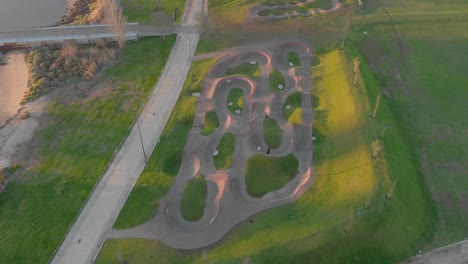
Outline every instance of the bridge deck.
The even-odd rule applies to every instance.
[[[68,40],[87,41],[94,40],[100,38],[110,38],[115,37],[111,25],[86,25],[84,26],[68,26],[41,28],[9,32],[0,32],[0,46],[16,44],[20,45],[29,44],[37,44],[51,42],[60,42]],[[153,25],[142,25],[135,23],[130,23],[125,25],[125,34],[127,39],[135,39],[141,36],[158,36],[178,33],[181,31],[192,31],[189,26],[177,26],[173,25],[161,27]]]

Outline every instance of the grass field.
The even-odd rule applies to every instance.
[[[218,170],[226,170],[230,168],[232,164],[232,157],[234,152],[235,142],[235,135],[231,133],[227,133],[222,136],[218,145],[217,150],[219,151],[218,155],[213,157],[214,161],[215,168]]]
[[[263,126],[264,136],[266,144],[271,148],[274,149],[278,148],[280,146],[282,138],[282,131],[281,129],[274,119],[269,118],[265,118]]]
[[[210,111],[206,113],[205,120],[201,134],[206,136],[209,135],[215,131],[219,126],[219,120],[215,111]]]
[[[184,219],[188,221],[196,221],[200,219],[203,215],[205,206],[205,201],[207,193],[207,184],[205,178],[201,175],[199,175],[194,178],[188,181],[187,185],[186,185],[182,201],[181,202],[181,213]]]
[[[244,103],[244,94],[242,89],[238,88],[234,88],[229,91],[227,101],[228,103],[227,107],[230,112],[235,113],[236,110],[242,111]],[[228,105],[231,103],[232,103],[232,105]]]
[[[322,113],[326,121],[313,121],[324,123],[323,138],[314,144],[314,160],[315,180],[310,190],[294,203],[270,210],[255,217],[254,224],[243,225],[219,244],[208,250],[203,257],[201,253],[181,254],[154,241],[134,240],[112,240],[107,242],[97,263],[111,263],[116,260],[116,252],[131,263],[141,263],[157,255],[161,263],[207,263],[239,263],[249,258],[252,263],[395,263],[416,252],[424,239],[429,239],[433,231],[433,211],[427,192],[423,186],[420,172],[414,164],[414,158],[401,131],[400,123],[396,121],[387,101],[383,97],[376,120],[369,117],[372,106],[379,91],[379,86],[370,69],[365,62],[361,64],[362,79],[357,89],[350,86],[353,57],[358,53],[349,50],[346,56],[337,51],[331,51],[320,55],[321,65],[313,70],[313,93],[318,99],[318,105],[314,111]],[[370,156],[370,144],[377,139],[382,123],[391,126],[381,140],[385,147],[382,157],[374,161]],[[398,180],[392,200],[384,199],[396,179]],[[342,231],[349,225],[350,214],[353,221],[351,234],[347,235]],[[370,209],[364,209],[366,203]],[[133,246],[132,242],[142,247]]]
[[[160,143],[156,147],[149,159],[147,167],[138,180],[115,223],[114,228],[127,228],[142,224],[153,216],[156,212],[158,208],[158,200],[164,196],[169,188],[173,178],[177,175],[186,141],[188,134],[193,126],[194,110],[199,100],[191,94],[195,92],[201,92],[201,89],[205,74],[215,62],[215,60],[204,60],[194,62],[179,98],[160,139]]]
[[[301,62],[299,56],[297,52],[288,52],[287,56],[288,62],[289,63],[293,65],[294,67],[301,66]]]
[[[291,123],[295,125],[300,125],[303,123],[302,116],[302,93],[300,92],[295,92],[287,97],[283,106],[283,114],[286,120]]]
[[[5,192],[0,195],[0,231],[2,235],[0,242],[0,263],[44,263],[48,261],[68,227],[72,222],[96,181],[103,172],[114,151],[124,137],[161,72],[176,37],[170,36],[164,41],[160,38],[149,38],[133,43],[129,43],[123,55],[123,60],[105,72],[105,79],[113,80],[113,90],[89,101],[79,99],[76,103],[66,104],[56,100],[47,110],[48,127],[37,132],[34,140],[40,141],[42,146],[35,165],[19,171],[18,176],[21,180],[17,182],[11,182]],[[129,106],[122,109],[122,105]]]
[[[158,2],[160,2],[159,10],[162,11],[173,21],[174,15],[174,8],[178,8],[177,16],[177,20],[179,21],[183,13],[186,0],[124,0],[120,2],[124,11],[124,15],[127,16],[129,22],[133,22],[150,23],[157,19],[153,14],[156,10],[158,6]]]
[[[376,3],[366,11],[370,16],[365,21],[357,20],[355,29],[359,35],[353,35],[352,39],[367,58],[378,69],[377,74],[382,84],[391,94],[391,107],[406,129],[408,135],[411,139],[411,145],[418,157],[418,163],[425,176],[426,185],[430,187],[437,207],[438,221],[434,238],[424,246],[424,250],[445,245],[465,238],[468,234],[468,210],[465,206],[468,202],[468,182],[465,176],[468,144],[466,135],[468,116],[464,100],[468,96],[468,92],[465,88],[468,83],[468,78],[465,73],[468,63],[460,54],[468,54],[468,47],[464,44],[468,41],[467,22],[468,6],[466,1],[436,1],[400,1],[385,1],[380,5]],[[397,31],[404,46],[403,53],[406,63],[402,59],[391,23],[391,19],[385,12],[384,5],[392,16]],[[359,33],[363,30],[371,32],[369,37],[362,38]],[[386,54],[387,60],[379,59],[380,54]],[[378,44],[378,48],[368,48]]]
[[[279,189],[291,181],[298,169],[298,161],[292,154],[281,157],[269,157],[257,154],[255,154],[247,160],[245,180],[247,192],[250,196],[257,197],[261,197],[266,194]]]
[[[275,92],[281,91],[281,90],[285,88],[284,76],[277,70],[275,69],[273,69],[269,76],[269,83],[270,91]]]

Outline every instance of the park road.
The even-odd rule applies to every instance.
[[[92,263],[96,257],[105,240],[105,235],[111,228],[139,176],[145,167],[145,157],[143,153],[137,123],[132,130],[106,172],[91,194],[88,201],[68,232],[51,262],[55,264],[79,264]],[[174,107],[191,66],[191,61],[199,40],[199,33],[195,32],[179,33],[164,70],[140,116],[138,122],[140,127],[144,149],[148,156],[153,151]],[[199,0],[188,0],[184,16],[183,25],[199,25],[202,18],[205,1]]]

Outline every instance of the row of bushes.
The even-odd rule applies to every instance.
[[[81,79],[89,79],[95,76],[101,70],[104,65],[108,64],[116,58],[116,53],[114,48],[109,46],[103,41],[99,41],[97,45],[91,46],[78,46],[77,44],[69,42],[59,45],[46,46],[36,47],[29,50],[26,55],[29,71],[30,85],[23,99],[23,103],[30,101],[59,87],[69,84],[71,81]]]
[[[0,65],[4,65],[6,64],[8,59],[6,55],[4,55],[1,51],[0,53]]]

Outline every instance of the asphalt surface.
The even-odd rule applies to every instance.
[[[145,162],[137,126],[135,125],[108,169],[90,196],[88,201],[62,242],[51,263],[75,264],[92,263],[97,255],[105,240],[106,234],[111,228],[136,181],[144,168]],[[165,68],[144,109],[139,119],[144,148],[148,154],[152,152],[165,126],[179,95],[186,77],[190,68],[193,55],[198,43],[199,33],[180,33],[172,50]],[[183,25],[198,25],[202,19],[203,1],[189,1],[186,7]]]
[[[206,76],[203,89],[195,115],[195,119],[185,147],[180,170],[167,194],[159,205],[159,211],[153,219],[138,227],[122,230],[112,230],[107,238],[136,238],[157,239],[172,247],[180,249],[193,249],[202,248],[217,242],[236,226],[251,216],[268,209],[291,202],[300,197],[312,183],[312,120],[311,95],[311,50],[306,44],[299,42],[285,43],[270,50],[234,52],[221,58]],[[284,156],[292,153],[299,161],[298,173],[287,185],[260,198],[255,198],[248,195],[244,178],[247,159],[256,153],[268,156]],[[204,176],[207,182],[207,197],[203,216],[198,222],[187,222],[182,216],[180,207],[186,185],[189,180],[199,174]],[[222,136],[229,132],[236,136],[235,148],[231,168],[223,171],[216,170],[213,160],[213,155]],[[294,126],[285,120],[282,111],[286,98],[294,92],[302,92],[303,125]],[[282,142],[279,147],[266,154],[268,147],[264,140],[263,125],[266,115],[277,122],[282,130]],[[257,81],[243,76],[223,76],[226,71],[241,64],[254,62],[259,65],[261,76]],[[244,108],[238,116],[227,109],[227,97],[230,89],[239,87],[244,91]],[[221,125],[211,135],[203,137],[200,133],[207,111],[215,110]],[[274,67],[285,76],[285,86],[283,90],[274,93],[269,90],[269,74]],[[286,54],[290,51],[298,52],[302,67],[290,67]]]

